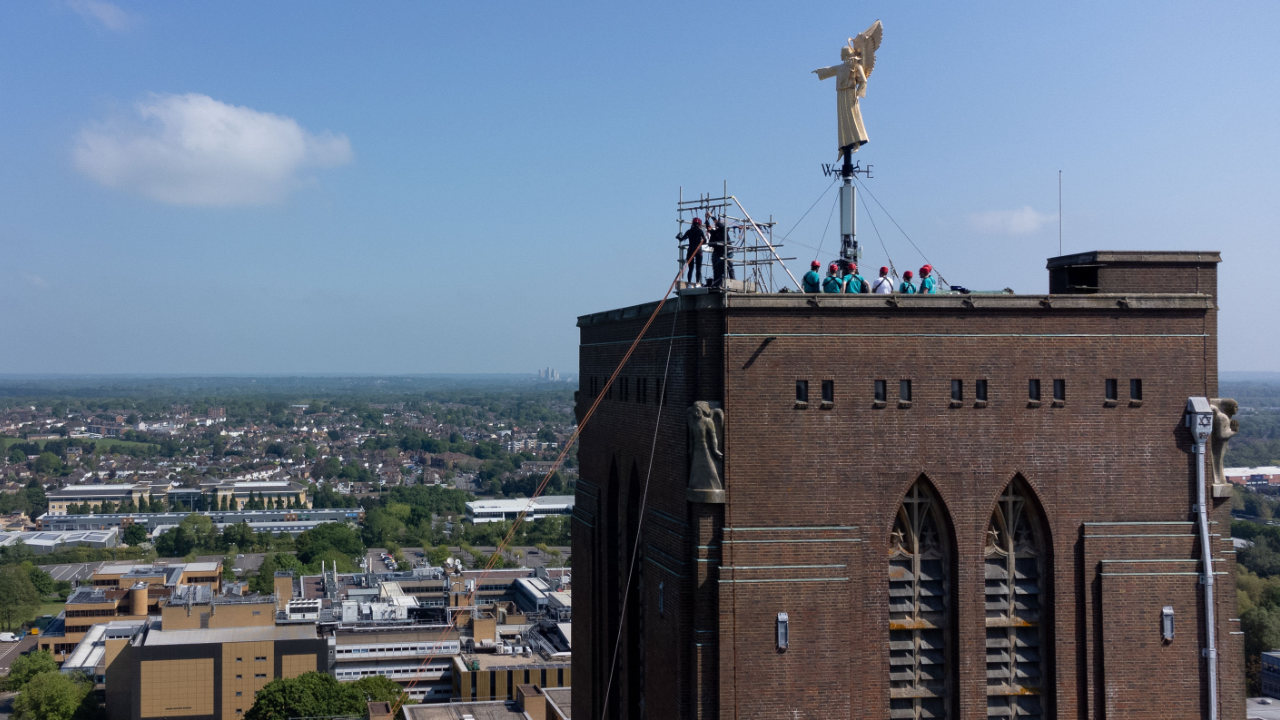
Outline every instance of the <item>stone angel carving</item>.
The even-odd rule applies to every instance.
[[[697,401],[687,410],[687,423],[689,431],[690,462],[687,499],[694,502],[724,503],[722,475],[724,454],[721,445],[724,427],[724,410],[713,408],[708,401]]]
[[[866,96],[866,85],[875,65],[875,54],[881,43],[883,31],[881,22],[877,20],[865,31],[854,38],[849,38],[846,46],[841,49],[841,64],[813,70],[820,80],[836,77],[839,149],[849,148],[854,152],[869,141],[860,110],[859,100]]]
[[[1213,477],[1211,483],[1221,485],[1226,483],[1224,461],[1227,442],[1239,431],[1239,421],[1233,417],[1238,411],[1239,405],[1234,399],[1224,398],[1212,398],[1209,403],[1213,411],[1213,423],[1210,444]]]

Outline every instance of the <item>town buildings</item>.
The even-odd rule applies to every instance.
[[[1218,402],[1216,252],[1097,252],[1051,258],[1046,294],[820,295],[684,291],[667,303],[612,385],[605,386],[657,303],[581,316],[579,422],[595,409],[582,434],[573,534],[576,595],[573,706],[581,716],[619,718],[1200,718],[1209,716],[1212,687],[1219,718],[1243,716],[1242,645],[1236,614],[1228,484],[1208,467],[1201,486],[1186,409],[1190,398],[1210,398],[1214,413],[1229,417],[1234,403]],[[1195,506],[1198,488],[1206,491],[1215,595],[1209,624]],[[1217,642],[1216,683],[1203,656],[1209,632]]]
[[[179,496],[184,500],[171,504],[191,506],[190,495],[205,495],[217,510],[242,510],[255,503],[261,503],[256,509],[306,509],[312,507],[306,488],[298,483],[287,480],[223,480],[203,482],[199,489],[177,487],[168,481],[146,480],[130,483],[68,485],[47,495],[49,515],[74,514],[78,508],[87,508],[95,512],[106,504],[116,508],[125,505],[136,507],[141,503],[156,501],[167,502]]]
[[[573,514],[574,496],[561,496],[550,495],[527,499],[523,498],[511,499],[489,499],[466,502],[466,519],[474,524],[512,520],[524,513],[526,520],[536,520],[551,516],[569,516]]]
[[[520,684],[536,684],[542,689],[569,687],[572,678],[570,637],[564,611],[571,613],[567,569],[468,571],[457,568],[420,568],[414,572],[339,574],[328,568],[322,574],[296,577],[291,572],[276,572],[272,595],[245,594],[242,584],[222,585],[219,563],[191,563],[172,565],[107,565],[73,593],[62,616],[39,642],[64,662],[63,671],[84,673],[102,686],[110,718],[134,720],[185,717],[219,720],[239,719],[252,705],[255,693],[272,680],[318,670],[345,682],[378,675],[403,685],[409,703],[502,702],[515,700]],[[541,587],[567,603],[548,614],[527,589]]]

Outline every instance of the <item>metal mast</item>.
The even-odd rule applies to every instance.
[[[840,259],[850,262],[857,262],[860,257],[860,251],[856,238],[856,189],[853,183],[853,176],[860,173],[867,178],[871,177],[872,166],[863,167],[852,161],[853,145],[841,147],[842,158],[841,175],[843,182],[840,192],[841,240]]]

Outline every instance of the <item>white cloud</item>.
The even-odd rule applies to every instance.
[[[125,31],[133,25],[134,19],[131,15],[116,5],[104,0],[67,0],[67,5],[73,10],[84,18],[100,25],[106,29],[117,32]]]
[[[178,95],[154,95],[135,105],[136,117],[85,127],[78,135],[73,152],[75,165],[82,173],[104,186],[121,189],[170,204],[209,206],[260,205],[279,201],[300,183],[300,175],[306,168],[339,166],[352,160],[349,140],[344,135],[308,132],[291,118],[224,103],[200,94]]]
[[[1056,213],[1042,213],[1028,206],[1012,210],[996,210],[970,214],[968,223],[976,231],[989,234],[1010,235],[1029,235],[1058,220]]]
[[[48,287],[49,283],[43,276],[32,273],[22,273],[23,280],[31,287],[43,289]]]

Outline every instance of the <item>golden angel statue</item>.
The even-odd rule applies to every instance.
[[[865,97],[867,81],[874,68],[875,54],[881,43],[883,28],[878,19],[872,26],[856,37],[849,39],[847,45],[841,49],[842,62],[837,65],[813,70],[820,80],[835,77],[837,92],[839,147],[842,151],[848,146],[854,152],[869,139],[864,126],[859,105],[859,99]]]

